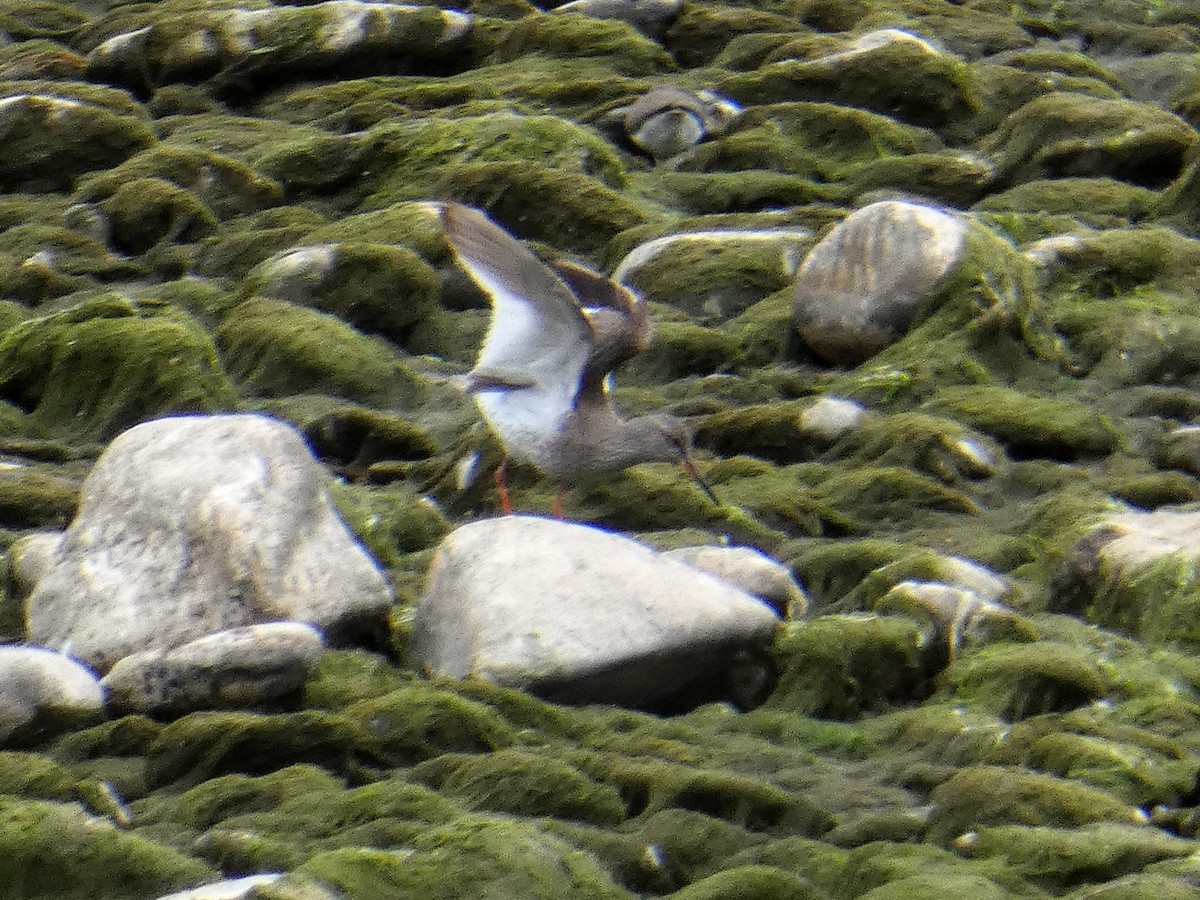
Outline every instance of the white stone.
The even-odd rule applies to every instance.
[[[851,400],[835,397],[822,397],[801,413],[799,426],[806,434],[828,443],[832,443],[859,427],[868,412],[861,404]]]
[[[68,657],[42,648],[9,645],[0,647],[0,744],[8,740],[13,733],[35,722],[42,713],[65,714],[73,720],[99,719],[103,708],[103,693],[100,682],[91,671]]]
[[[170,648],[222,630],[258,623],[286,620],[310,622],[336,638],[385,619],[393,597],[380,571],[339,518],[325,488],[326,475],[295,428],[262,415],[174,416],[139,425],[116,438],[102,455],[83,485],[80,509],[26,603],[27,630],[30,641],[69,653],[103,671],[130,653]]]
[[[146,713],[177,713],[206,708],[250,707],[264,700],[280,697],[300,688],[319,663],[325,647],[319,630],[304,623],[287,622],[266,624],[227,630],[189,642],[171,650],[152,650],[123,657],[101,681],[109,695],[109,703],[122,711]]]
[[[525,516],[510,516],[467,524],[450,534],[438,548],[414,623],[413,655],[430,674],[477,678],[525,689],[560,702],[604,702],[651,708],[701,679],[724,672],[742,650],[766,646],[779,621],[768,605],[721,580],[624,537],[582,525]]]
[[[926,297],[959,262],[965,248],[968,225],[962,217],[939,208],[899,201],[881,201],[855,211],[814,247],[796,275],[792,313],[793,326],[813,353],[830,363],[855,365],[894,342],[908,330]]]
[[[720,578],[738,588],[762,599],[781,615],[790,618],[801,618],[807,610],[807,598],[792,572],[787,566],[754,548],[702,545],[675,549],[663,553],[662,557],[678,560]]]
[[[272,884],[283,877],[283,873],[267,873],[211,883],[207,885],[162,896],[157,900],[240,900],[248,895],[257,887]]]

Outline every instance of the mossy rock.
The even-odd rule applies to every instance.
[[[793,8],[801,4],[772,2],[752,5],[708,3],[684,8],[665,36],[665,44],[682,66],[690,68],[707,65],[724,56],[727,49],[740,38],[769,37],[774,39],[768,44],[771,48],[796,32],[804,30],[794,17]],[[743,58],[745,52],[730,51]]]
[[[513,729],[490,707],[464,698],[450,691],[424,683],[417,683],[400,688],[382,696],[362,700],[347,707],[343,713],[352,723],[372,734],[382,755],[395,765],[408,765],[448,753],[486,753],[510,746],[516,739]]]
[[[988,196],[975,205],[974,209],[990,211],[1065,214],[1076,216],[1086,223],[1110,227],[1116,220],[1139,221],[1147,217],[1157,206],[1160,194],[1148,189],[1110,178],[1059,178],[1055,179],[1029,181],[1008,190]]]
[[[75,513],[79,496],[79,482],[22,467],[0,469],[0,526],[11,528],[27,528],[34,527],[65,528]]]
[[[697,444],[727,457],[739,454],[746,454],[779,463],[789,463],[813,458],[816,448],[812,436],[806,433],[802,426],[802,414],[812,404],[807,401],[777,401],[770,403],[749,405],[709,415],[702,420],[696,431]]]
[[[1111,687],[1110,678],[1087,649],[1051,641],[1036,641],[1032,643],[992,645],[959,659],[944,674],[944,685],[957,699],[993,712],[1013,722],[1049,712],[1062,712],[1092,703],[1105,695]]]
[[[701,376],[732,368],[736,362],[736,347],[733,341],[719,330],[685,322],[661,321],[654,326],[649,346],[622,369],[622,384],[655,384],[693,376]]]
[[[754,72],[729,76],[718,83],[719,91],[749,106],[800,100],[829,102],[868,110],[893,117],[907,124],[939,130],[973,117],[978,104],[973,75],[967,65],[950,56],[933,53],[913,41],[897,41],[872,50],[844,57],[771,63]]]
[[[693,883],[669,896],[674,900],[765,900],[824,900],[829,896],[807,880],[771,866],[751,865],[730,868]]]
[[[398,486],[368,489],[346,484],[333,485],[332,493],[335,504],[361,542],[381,565],[389,567],[401,564],[403,555],[435,546],[452,529],[450,523],[435,505],[423,500],[413,490]]]
[[[364,725],[345,716],[321,712],[303,711],[298,713],[271,715],[251,713],[193,713],[166,726],[147,749],[148,763],[147,777],[153,786],[173,785],[178,788],[193,786],[217,776],[233,773],[260,775],[294,764],[312,764],[347,777],[357,777],[364,762],[374,759],[376,742]]]
[[[1137,571],[1116,572],[1114,566],[1100,562],[1097,584],[1092,588],[1085,612],[1090,620],[1107,627],[1124,631],[1152,645],[1200,646],[1200,629],[1196,618],[1200,610],[1200,575],[1196,560],[1180,552],[1158,558]]]
[[[790,326],[793,292],[789,287],[761,300],[747,308],[744,312],[722,325],[722,330],[736,342],[738,358],[742,366],[753,371],[784,359]]]
[[[319,710],[340,711],[361,700],[377,698],[408,685],[413,679],[413,675],[397,668],[381,656],[362,650],[330,650],[324,654],[316,670],[309,678],[304,687],[305,706]]]
[[[1071,460],[1108,455],[1121,444],[1121,434],[1109,417],[1098,416],[1092,407],[1076,400],[1037,396],[997,385],[980,385],[973,387],[948,387],[938,391],[934,400],[925,405],[930,410],[955,419],[1000,441],[1011,455],[1020,458],[1046,457],[1063,460]]]
[[[1078,177],[1108,177],[1153,189],[1164,187],[1183,171],[1184,156],[1197,140],[1196,132],[1180,118],[1147,104],[1115,99],[1101,99],[1070,93],[1052,93],[1030,101],[1006,120],[988,140],[985,149],[997,155],[1003,181],[1014,184],[1041,178]]]
[[[955,207],[968,206],[986,193],[992,186],[996,176],[995,168],[990,162],[974,154],[956,150],[885,157],[858,165],[844,175],[857,196],[869,194],[874,198],[879,196],[878,192],[896,192],[902,195],[926,198]]]
[[[1119,878],[1102,885],[1090,885],[1067,896],[1074,900],[1135,900],[1190,900],[1195,894],[1195,885],[1185,876],[1172,877],[1166,874],[1138,873]]]
[[[630,895],[616,886],[591,856],[531,824],[472,816],[446,826],[428,828],[412,839],[402,851],[355,848],[319,854],[297,869],[298,875],[311,877],[339,891],[348,900],[373,900],[419,894],[429,900],[446,900],[484,893],[497,900],[559,900],[564,897],[593,897],[599,900],[628,900]]]
[[[609,785],[600,784],[576,768],[543,753],[534,753],[513,749],[503,749],[484,756],[445,754],[415,767],[411,776],[438,791],[450,795],[471,810],[500,812],[523,816],[542,816],[614,827],[625,819],[626,809],[618,790]]]
[[[313,765],[291,765],[258,777],[236,774],[212,778],[182,793],[173,805],[170,816],[188,827],[203,831],[227,819],[247,814],[275,809],[290,798],[302,798],[325,805],[332,795],[344,789],[342,782]]]
[[[1102,823],[1081,828],[1008,826],[984,828],[972,839],[970,850],[973,857],[999,864],[1043,889],[1055,893],[1084,884],[1100,884],[1137,872],[1154,863],[1191,856],[1197,849],[1197,842],[1176,838],[1152,827]]]
[[[768,124],[752,128],[742,128],[732,133],[709,140],[673,159],[671,165],[677,171],[710,173],[755,170],[767,170],[812,179],[827,177],[831,168],[822,160]]]
[[[190,317],[154,303],[138,304],[121,295],[111,294],[75,305],[63,312],[29,320],[9,329],[0,339],[0,395],[29,411],[34,425],[70,440],[92,441],[109,439],[142,420],[173,413],[212,412],[233,408],[235,397],[207,333]]]
[[[365,333],[380,335],[402,344],[409,331],[435,308],[443,282],[429,264],[409,248],[372,244],[320,244],[294,248],[260,264],[244,278],[240,289],[244,296],[261,296],[330,313]]]
[[[229,374],[246,394],[269,397],[279,397],[303,393],[319,393],[386,407],[413,395],[413,384],[401,368],[393,352],[379,340],[368,337],[330,314],[264,298],[251,298],[229,312],[216,332],[217,343]]]
[[[194,275],[210,278],[242,278],[255,266],[274,255],[304,244],[313,230],[325,224],[326,220],[313,210],[298,206],[284,206],[241,217],[224,223],[219,234],[202,242],[194,264]]]
[[[141,254],[158,247],[176,243],[194,243],[217,229],[217,218],[194,193],[160,178],[138,178],[122,183],[110,197],[100,203],[100,208],[111,227],[111,239],[116,247],[126,253]]]
[[[68,802],[78,799],[78,778],[70,770],[47,758],[32,753],[0,752],[0,795],[32,800],[48,800]]]
[[[788,174],[759,170],[708,173],[676,172],[659,169],[636,179],[640,189],[651,198],[692,215],[708,215],[757,212],[838,199],[842,193],[837,187]]]
[[[968,832],[989,826],[1044,826],[1075,827],[1097,822],[1133,823],[1134,810],[1104,792],[1078,782],[1016,768],[981,766],[958,769],[950,779],[935,789],[931,795],[930,840],[946,846]]]
[[[85,173],[111,167],[153,144],[155,137],[142,110],[124,93],[90,85],[76,85],[60,82],[0,82],[0,97],[6,98],[0,120],[8,136],[4,158],[0,165],[0,185],[6,190],[69,190],[75,178]]]
[[[929,897],[951,899],[939,889],[965,889],[965,896],[991,896],[996,883],[989,883],[987,868],[969,862],[946,850],[925,844],[893,844],[878,842],[857,849],[849,854],[839,887],[846,892],[845,896],[876,896],[896,900],[902,897],[925,897],[923,890],[930,890]],[[1019,889],[1013,893],[1003,892],[998,896],[1020,896],[1026,886],[1017,879],[1010,877],[1000,881],[1007,890]],[[916,892],[901,894],[901,886]]]
[[[211,214],[223,220],[255,212],[282,201],[282,192],[279,186],[247,165],[220,154],[193,147],[160,144],[134,156],[106,172],[81,179],[74,194],[76,200],[98,203],[113,197],[126,185],[148,179],[162,180],[192,193]]]
[[[10,896],[42,900],[86,900],[158,895],[214,880],[218,873],[203,863],[140,837],[123,832],[106,821],[87,814],[75,805],[20,800],[0,796],[0,848],[7,863],[0,872],[0,891]]]
[[[624,76],[641,76],[665,73],[675,68],[672,58],[661,46],[641,34],[629,24],[621,21],[570,14],[566,15],[533,15],[511,24],[488,58],[490,62],[503,63],[538,55],[554,58],[573,59],[595,57],[603,58],[610,70]]]
[[[822,616],[806,622],[789,624],[775,643],[774,654],[781,674],[778,685],[765,705],[770,709],[783,708],[822,718],[852,720],[864,714],[882,712],[894,704],[903,704],[922,699],[930,692],[921,652],[925,640],[917,623],[900,616]]]

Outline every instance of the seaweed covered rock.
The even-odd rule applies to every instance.
[[[862,361],[902,336],[939,282],[957,265],[966,248],[967,221],[947,211],[898,201],[885,201],[862,208],[836,227],[811,251],[795,277],[792,325],[810,350],[825,361],[851,365]]]
[[[195,319],[170,307],[152,302],[140,303],[120,294],[108,294],[45,316],[28,319],[0,336],[0,397],[28,410],[31,424],[73,441],[106,440],[146,418],[172,413],[217,411],[234,405],[234,393],[220,365],[211,338]]]
[[[350,3],[333,0],[304,7],[219,8],[199,11],[187,3],[172,12],[153,8],[127,22],[133,29],[113,35],[95,46],[88,55],[88,76],[94,80],[118,84],[146,92],[173,82],[198,80],[229,72],[229,85],[245,91],[257,82],[305,78],[338,67],[370,71],[391,65],[419,69],[460,48],[472,25],[469,15],[425,6],[381,3]]]
[[[41,648],[4,646],[0,650],[0,745],[43,736],[51,731],[75,729],[100,718],[103,705],[103,693],[99,682],[91,671],[65,656]]]
[[[528,517],[481,521],[456,530],[440,545],[414,625],[413,654],[428,672],[461,678],[472,676],[522,688],[560,702],[608,702],[648,708],[660,707],[706,680],[717,687],[743,651],[763,647],[773,634],[778,619],[765,603],[683,563],[660,558],[646,546],[594,528]]]
[[[374,562],[358,546],[334,511],[324,487],[322,471],[296,432],[278,421],[256,416],[170,417],[131,429],[111,444],[86,480],[79,513],[54,552],[27,603],[28,637],[36,644],[62,649],[104,671],[129,654],[154,648],[169,648],[223,629],[285,619],[313,622],[336,641],[377,630],[391,603],[391,594]]]

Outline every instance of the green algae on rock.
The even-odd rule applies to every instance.
[[[80,303],[60,313],[28,320],[8,330],[0,340],[0,395],[31,411],[31,421],[52,433],[74,441],[106,440],[144,419],[173,412],[210,412],[233,407],[235,398],[207,332],[192,318],[157,304],[139,304],[120,294],[110,294]]]

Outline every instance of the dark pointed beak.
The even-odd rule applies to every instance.
[[[689,453],[684,450],[681,454],[680,459],[680,463],[683,470],[696,484],[715,505],[720,506],[721,504],[710,485],[705,480],[692,459]]]

